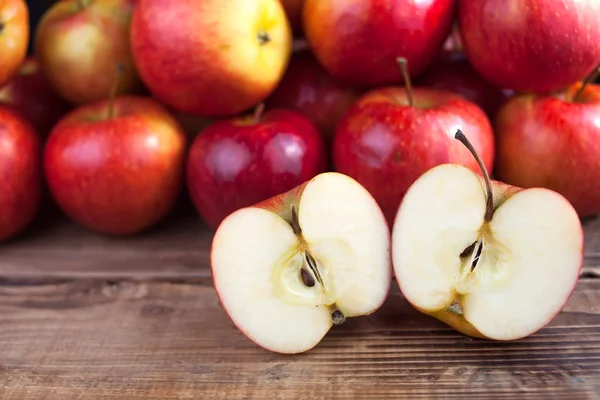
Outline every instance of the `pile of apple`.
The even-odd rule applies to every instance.
[[[577,282],[582,262],[583,235],[580,218],[600,213],[600,85],[594,84],[600,62],[600,0],[547,0],[514,2],[475,0],[65,0],[53,3],[29,39],[29,13],[24,0],[5,0],[0,11],[0,241],[21,234],[34,220],[46,191],[70,218],[95,232],[114,235],[138,234],[165,218],[183,192],[187,190],[200,216],[215,232],[210,255],[214,284],[223,306],[239,329],[261,346],[280,353],[299,353],[313,348],[331,328],[349,318],[375,312],[386,299],[393,275],[410,304],[471,336],[502,340],[526,337],[547,324],[564,305]],[[35,54],[26,58],[28,40],[34,40]]]

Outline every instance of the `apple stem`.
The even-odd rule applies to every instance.
[[[120,62],[117,66],[117,73],[115,81],[109,95],[108,108],[108,119],[112,119],[114,116],[114,107],[120,81],[125,69],[124,64]]]
[[[582,94],[586,87],[597,78],[600,73],[600,64],[594,68],[594,69],[584,80],[581,86],[574,95],[573,98],[573,102],[577,101],[578,97]]]
[[[91,0],[77,0],[77,5],[80,11],[81,10],[82,10],[89,6],[91,2]]]
[[[262,116],[264,112],[265,108],[265,104],[261,102],[256,107],[254,111],[253,116],[254,123],[259,123]]]
[[[412,92],[412,85],[410,77],[408,70],[408,62],[406,58],[402,57],[397,57],[397,63],[399,64],[405,85],[408,101],[408,105],[412,108],[414,104]]]
[[[332,323],[336,326],[338,326],[344,323],[346,319],[344,315],[341,311],[336,309],[332,314]]]
[[[492,220],[494,209],[493,194],[491,185],[491,181],[487,170],[483,162],[477,153],[473,146],[460,129],[457,129],[455,136],[455,139],[459,140],[471,153],[476,160],[483,174],[485,182],[487,195],[486,198],[486,211],[484,216],[484,220],[488,222]]]

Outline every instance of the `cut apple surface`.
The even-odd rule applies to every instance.
[[[446,164],[434,168],[422,175],[409,189],[396,216],[392,234],[392,260],[397,281],[404,296],[416,308],[445,322],[464,334],[498,340],[518,339],[530,335],[544,326],[561,310],[575,287],[582,263],[583,237],[581,223],[571,204],[558,193],[546,189],[534,188],[525,190],[490,180],[491,195],[486,196],[486,180],[463,166],[452,164]],[[486,205],[488,197],[494,200],[488,213]]]
[[[295,189],[253,206],[241,209],[231,214],[221,223],[214,236],[211,254],[212,273],[215,287],[224,308],[238,328],[253,341],[264,348],[278,353],[298,353],[306,351],[316,346],[333,325],[341,324],[346,318],[369,314],[379,308],[387,296],[391,280],[390,235],[388,226],[378,205],[368,192],[358,182],[342,174],[330,172],[321,174]]]

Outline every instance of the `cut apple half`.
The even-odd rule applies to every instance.
[[[392,276],[390,253],[390,232],[379,206],[363,186],[353,179],[343,174],[329,172],[318,175],[297,188],[256,205],[238,210],[228,216],[219,226],[213,239],[211,254],[211,263],[214,285],[222,305],[236,326],[255,343],[271,351],[290,354],[307,351],[319,343],[332,326],[342,324],[346,318],[370,314],[380,307],[387,296]]]
[[[572,205],[561,195],[551,190],[536,188],[525,190],[490,180],[485,169],[483,177],[460,165],[446,164],[431,169],[420,177],[406,193],[395,219],[392,234],[392,258],[395,275],[403,295],[417,309],[441,320],[464,334],[498,340],[511,340],[528,336],[546,325],[563,307],[576,285],[582,264],[583,236],[581,223]],[[457,138],[468,142],[461,133]]]

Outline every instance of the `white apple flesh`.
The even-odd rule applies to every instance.
[[[513,340],[528,336],[545,326],[562,308],[570,296],[577,282],[582,264],[583,248],[583,236],[581,223],[573,207],[562,195],[548,189],[534,188],[525,190],[490,180],[492,196],[486,195],[486,179],[461,165],[446,164],[431,169],[420,177],[409,189],[397,213],[392,233],[392,258],[395,275],[403,295],[418,310],[437,318],[467,335],[497,340]],[[486,205],[489,198],[494,199],[489,214]]]
[[[211,262],[214,285],[222,305],[236,326],[255,343],[270,351],[289,354],[305,352],[318,344],[333,325],[338,325],[347,318],[370,314],[379,308],[387,296],[391,281],[390,234],[388,226],[379,207],[367,190],[352,178],[338,173],[329,172],[318,175],[297,188],[261,203],[235,211],[220,224],[213,239],[211,254]]]

